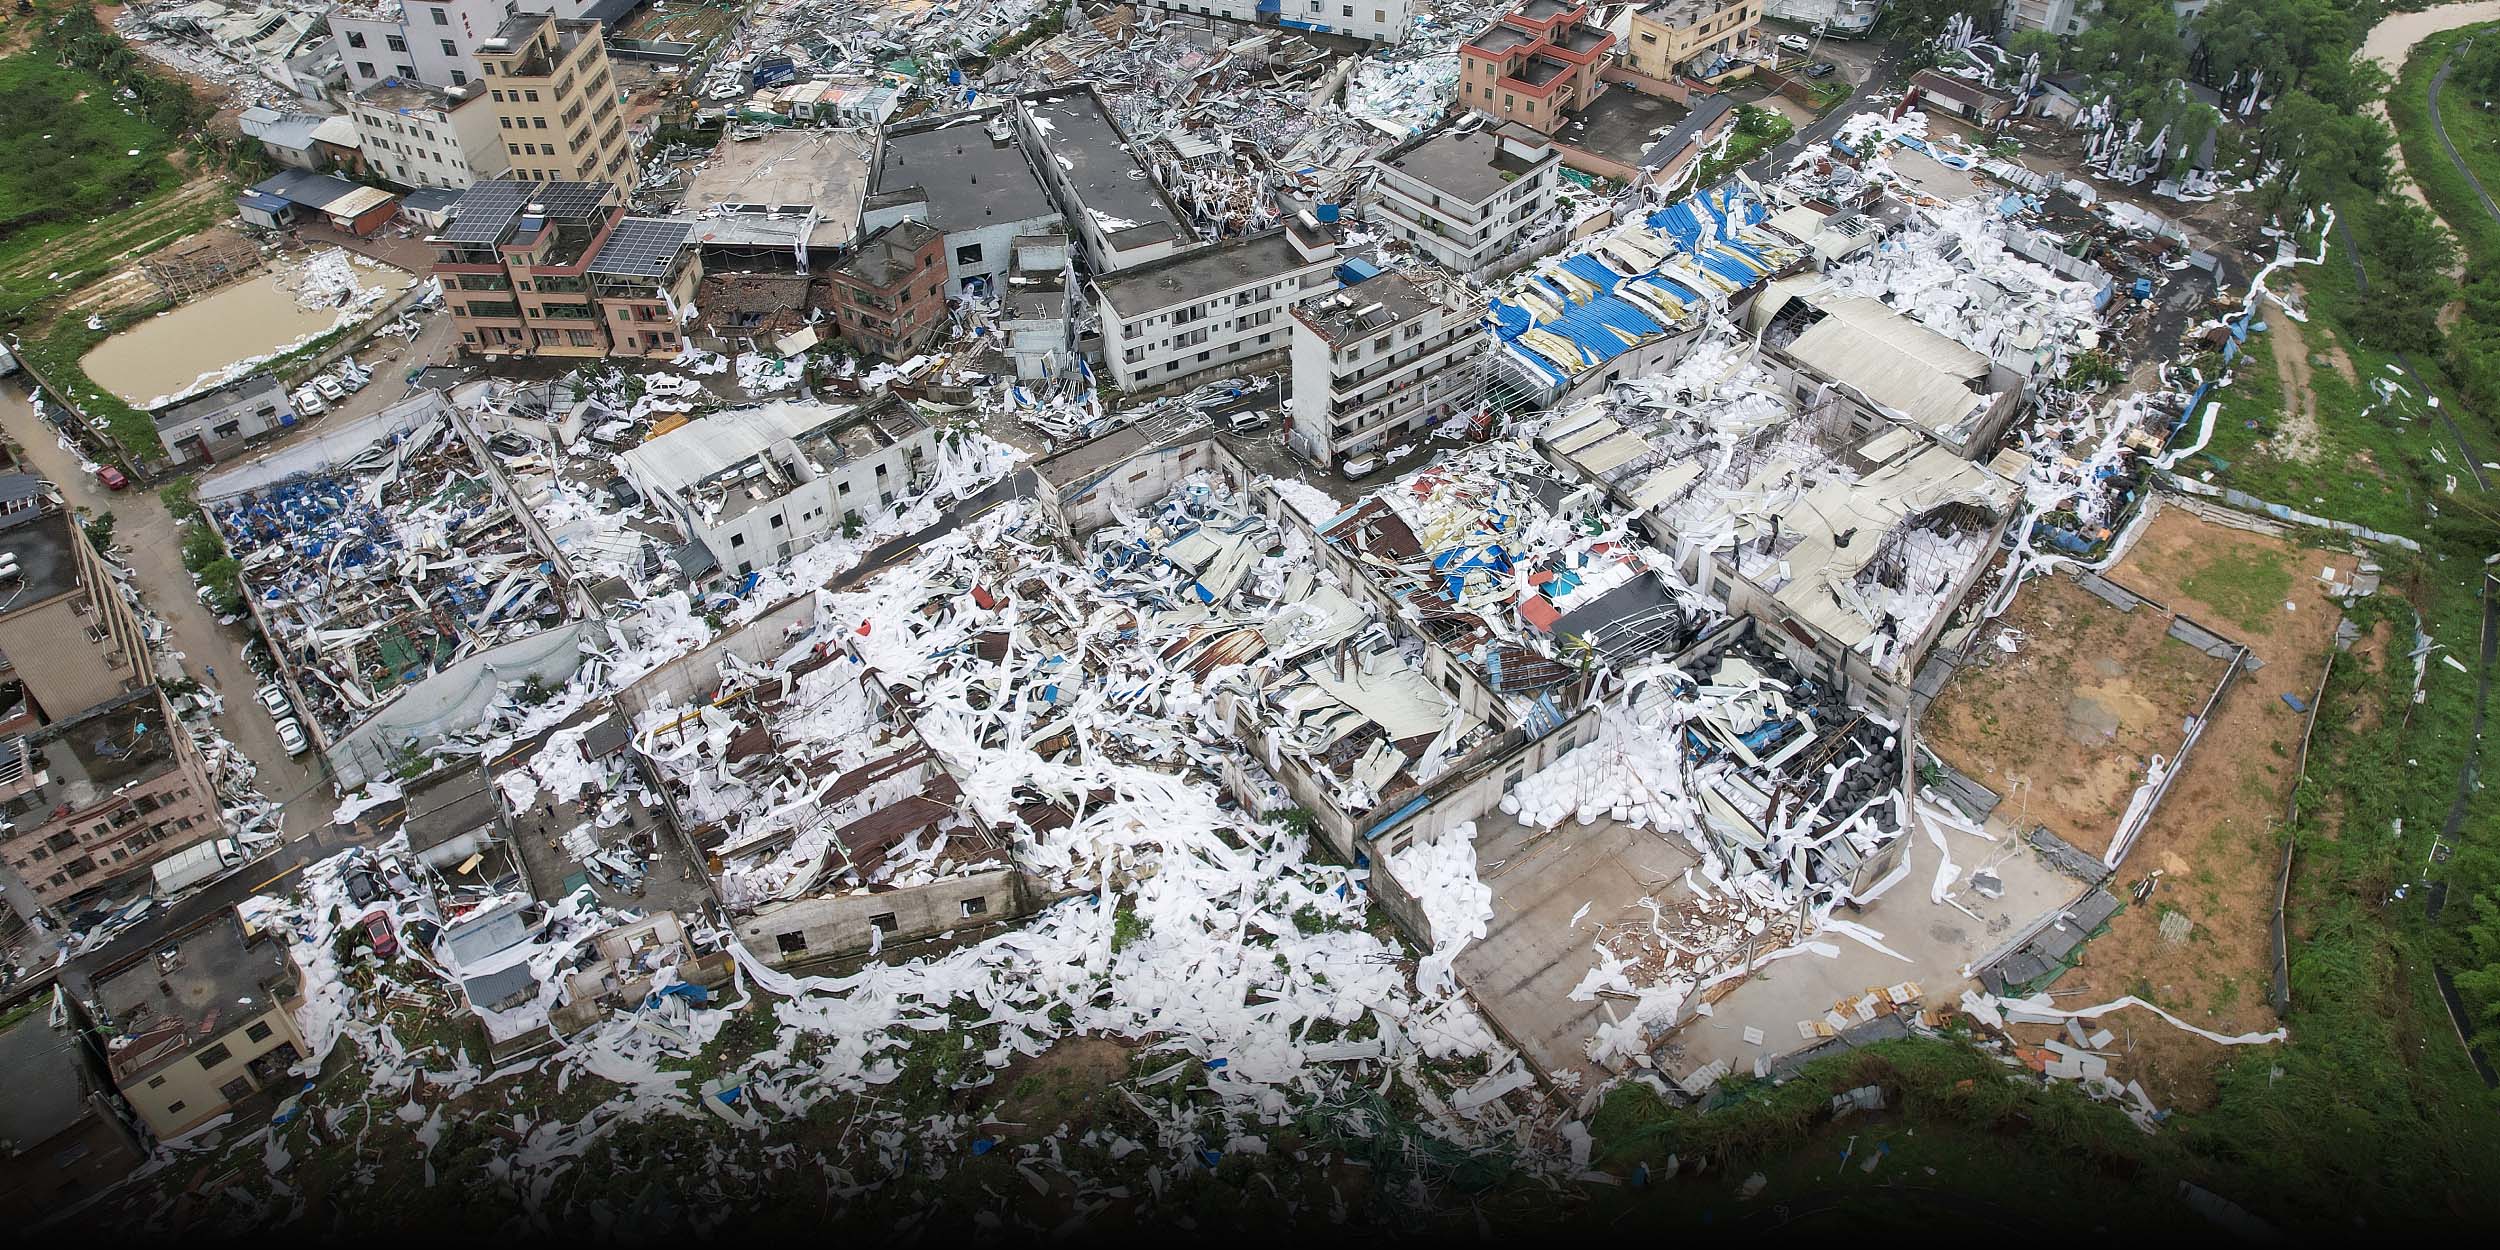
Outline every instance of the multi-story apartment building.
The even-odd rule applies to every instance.
[[[1301,301],[1337,288],[1335,243],[1305,216],[1265,234],[1222,242],[1094,280],[1105,364],[1114,383],[1125,389],[1159,387],[1206,371],[1234,369],[1255,358],[1282,351],[1290,341],[1289,309]]]
[[[81,528],[46,493],[11,490],[0,508],[0,677],[12,676],[22,682],[43,721],[59,721],[148,685],[147,647],[129,603]]]
[[[1604,88],[1601,77],[1618,42],[1612,33],[1585,21],[1592,0],[1573,5],[1559,0],[1528,0],[1462,45],[1461,105],[1551,135],[1565,123],[1570,113],[1590,104]]]
[[[1709,79],[1724,70],[1727,59],[1759,24],[1763,0],[1651,0],[1628,13],[1622,61],[1634,72],[1654,79],[1670,79],[1680,74]]]
[[[618,456],[618,467],[655,507],[710,553],[724,574],[739,577],[779,562],[855,520],[862,521],[902,502],[906,508],[935,448],[936,431],[914,408],[889,394],[863,405],[782,402],[715,413],[645,442]]]
[[[1337,34],[1381,44],[1402,44],[1412,27],[1408,0],[1171,0],[1150,0],[1151,6],[1169,12],[1226,18],[1247,24],[1264,24],[1271,20],[1283,27]]]
[[[684,349],[680,313],[690,306],[703,273],[690,222],[628,216],[607,183],[531,182],[501,179],[478,182],[463,195],[445,228],[428,240],[437,255],[434,267],[465,351],[482,355],[673,357]]]
[[[1016,238],[1062,229],[1061,215],[1027,158],[1024,142],[1006,108],[906,122],[883,133],[859,225],[867,233],[904,219],[919,219],[944,234],[950,289],[957,291],[987,290],[1004,281],[1011,268]]]
[[[436,86],[457,87],[485,76],[478,58],[479,45],[497,35],[515,10],[569,19],[584,17],[599,0],[353,0],[332,10],[327,20],[351,90],[360,90],[388,79],[417,80]]]
[[[35,732],[0,741],[0,815],[9,825],[0,838],[0,856],[43,904],[49,907],[142,873],[165,856],[221,833],[218,797],[201,752],[174,716],[160,687],[148,686]]]
[[[1325,466],[1376,450],[1447,418],[1473,416],[1482,388],[1476,367],[1490,343],[1478,311],[1421,287],[1394,270],[1293,308],[1290,445],[1307,459]]]
[[[11,1096],[0,1112],[0,1218],[30,1228],[128,1177],[148,1157],[139,1140],[117,1111],[99,1057],[73,1024],[56,1024],[49,1010],[35,1010],[0,1028],[0,1070],[10,1078]]]
[[[946,276],[943,236],[924,222],[909,219],[883,228],[866,238],[854,255],[829,277],[839,337],[867,351],[898,362],[918,353],[939,337],[947,325]]]
[[[1185,214],[1139,160],[1130,137],[1119,127],[1090,83],[1030,92],[1018,99],[1014,114],[1036,167],[1070,225],[1070,235],[1093,273],[1105,274],[1170,257],[1202,242]]]
[[[302,1000],[301,975],[288,954],[282,931],[266,930],[248,937],[231,909],[222,918],[188,932],[120,970],[95,979],[94,991],[108,1070],[124,1099],[159,1140],[176,1137],[265,1090],[301,1086],[287,1071],[306,1050],[293,1018]]]
[[[619,186],[632,187],[640,178],[637,160],[625,137],[626,123],[599,22],[516,14],[478,45],[477,56],[515,177],[540,181],[607,181]]]
[[[1563,223],[1554,218],[1561,159],[1542,133],[1510,123],[1478,124],[1460,128],[1448,123],[1392,148],[1373,160],[1379,224],[1389,236],[1400,239],[1449,269],[1473,275],[1522,256],[1531,244],[1548,236],[1561,237]]]
[[[466,188],[479,179],[502,176],[512,164],[487,87],[474,83],[448,90],[412,80],[386,80],[356,92],[350,110],[368,171],[406,187]]]

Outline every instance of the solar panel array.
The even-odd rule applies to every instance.
[[[536,192],[528,198],[528,202],[542,205],[548,217],[561,220],[578,219],[592,214],[607,196],[607,184],[595,182],[550,182],[537,184]]]
[[[481,181],[473,185],[461,198],[448,225],[439,237],[445,242],[491,244],[497,242],[528,201],[532,188],[530,184],[507,181]]]
[[[620,222],[586,268],[587,272],[612,276],[657,277],[664,275],[686,244],[692,228],[688,222],[645,218],[626,218]]]

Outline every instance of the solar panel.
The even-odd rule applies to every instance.
[[[608,187],[606,183],[551,182],[538,185],[535,193],[528,198],[528,202],[543,205],[546,215],[552,219],[569,220],[591,215],[607,197]]]
[[[613,276],[654,277],[664,275],[684,247],[691,233],[691,223],[662,219],[628,218],[622,220],[587,266],[586,272]]]
[[[474,183],[460,199],[450,222],[439,237],[446,242],[491,244],[499,241],[503,233],[528,201],[532,184],[513,181],[497,180]]]

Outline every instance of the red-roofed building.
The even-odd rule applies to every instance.
[[[1560,128],[1570,113],[1584,107],[1605,89],[1600,76],[1611,60],[1617,40],[1613,34],[1583,20],[1591,6],[1588,0],[1575,5],[1559,0],[1528,0],[1462,46],[1462,103],[1470,108],[1550,134]]]

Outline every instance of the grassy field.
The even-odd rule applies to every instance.
[[[0,98],[10,102],[0,113],[0,264],[17,259],[107,214],[177,186],[183,175],[168,158],[178,139],[119,105],[109,84],[85,70],[61,66],[31,51],[0,59]]]

